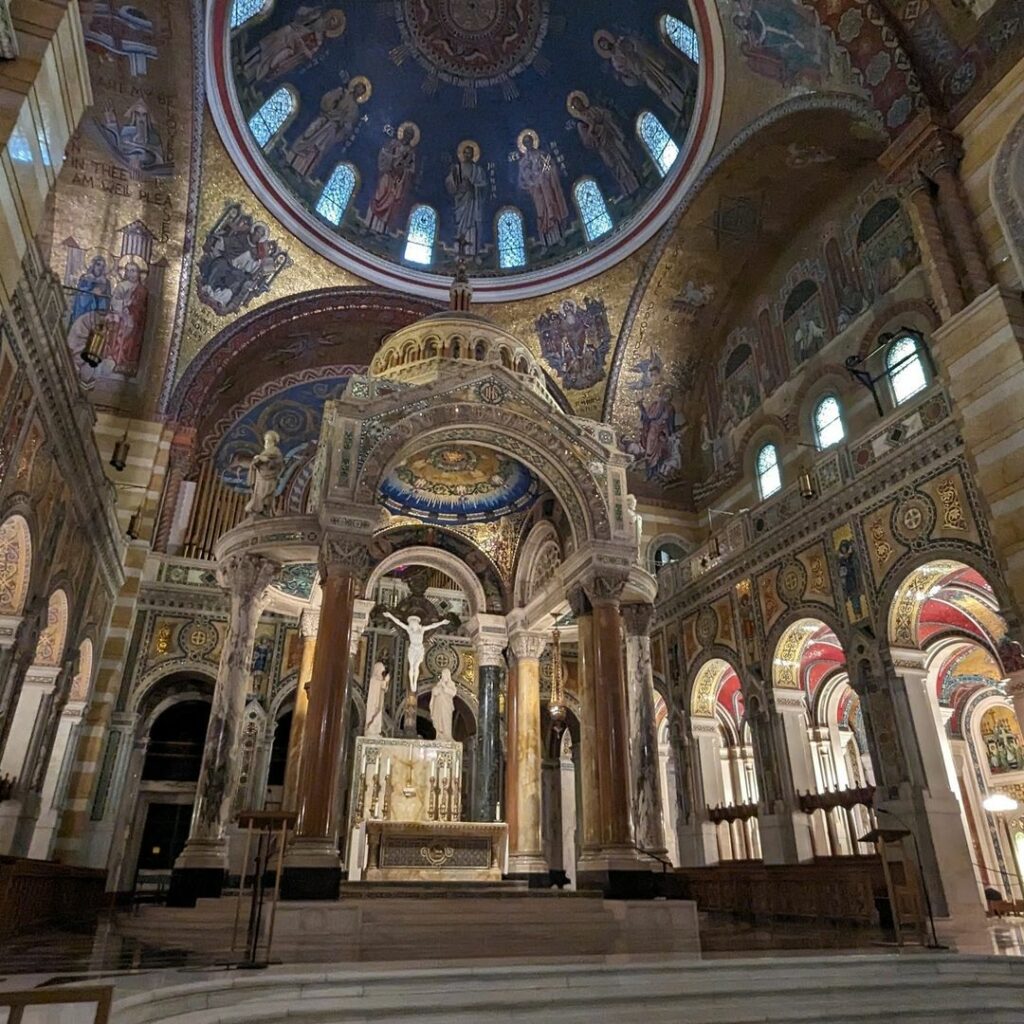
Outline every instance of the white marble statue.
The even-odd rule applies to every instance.
[[[264,449],[252,459],[248,472],[248,482],[252,489],[252,494],[245,507],[245,514],[256,516],[268,516],[272,514],[274,499],[280,477],[284,467],[284,458],[278,446],[280,438],[276,431],[267,431],[264,435]]]
[[[366,723],[364,731],[364,735],[368,737],[380,737],[382,733],[384,700],[390,680],[390,675],[382,662],[376,661],[373,666],[368,686],[366,709]]]
[[[430,700],[430,713],[431,721],[434,727],[437,740],[450,741],[454,738],[452,734],[454,709],[454,700],[457,690],[456,685],[448,668],[444,668],[437,683],[432,688]]]
[[[639,561],[642,544],[643,520],[642,516],[637,510],[637,498],[632,494],[628,494],[626,500],[628,513],[634,534],[634,541],[636,549],[636,556]]]
[[[385,616],[390,619],[406,633],[408,637],[407,661],[410,691],[415,694],[425,654],[424,634],[446,624],[450,621],[446,618],[437,623],[425,627],[421,625],[421,620],[418,616],[410,615],[408,621],[404,623],[389,612],[384,612]]]

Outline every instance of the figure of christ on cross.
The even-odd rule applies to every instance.
[[[449,623],[447,618],[428,626],[422,626],[420,617],[414,615],[410,615],[406,624],[389,612],[383,613],[407,634],[409,644],[407,654],[410,693],[415,694],[417,689],[418,680],[425,654],[424,636],[428,632]]]

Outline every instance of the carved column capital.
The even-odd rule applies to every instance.
[[[602,572],[593,575],[582,584],[592,605],[607,604],[618,604],[628,580],[628,573]]]
[[[318,634],[320,615],[320,607],[311,607],[303,610],[300,615],[299,622],[299,629],[301,637],[305,640],[315,639]]]
[[[368,579],[374,563],[370,550],[370,536],[351,534],[325,537],[320,550],[320,579],[325,580],[332,576],[346,575],[355,578],[361,586]]]
[[[566,593],[567,600],[574,618],[578,619],[591,613],[592,609],[590,600],[582,585],[576,584],[568,589]]]
[[[498,641],[477,639],[474,646],[478,667],[505,667],[504,655],[505,645]]]
[[[264,599],[267,588],[279,569],[279,564],[261,555],[255,554],[236,553],[227,556],[218,563],[216,572],[219,585],[226,589],[244,604],[258,605]]]
[[[650,603],[644,602],[642,603],[630,603],[621,605],[621,612],[626,634],[631,636],[645,637],[649,635],[655,607]]]
[[[548,638],[545,634],[526,631],[517,631],[510,636],[510,646],[516,658],[520,660],[526,659],[539,660],[548,642]]]

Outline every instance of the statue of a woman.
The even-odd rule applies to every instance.
[[[264,449],[253,458],[248,470],[248,481],[253,493],[245,507],[245,514],[253,516],[270,516],[279,479],[284,467],[284,458],[278,446],[280,438],[276,431],[267,431],[264,435]]]
[[[430,700],[430,717],[435,730],[436,740],[451,741],[453,737],[452,733],[454,709],[454,700],[457,690],[456,685],[448,668],[444,668],[437,683],[432,688]]]
[[[390,680],[390,675],[381,661],[376,661],[373,666],[368,686],[364,735],[368,737],[380,737],[382,732],[384,699]]]

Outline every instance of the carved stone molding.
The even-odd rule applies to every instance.
[[[232,554],[217,565],[217,575],[219,584],[229,591],[233,598],[237,598],[244,604],[258,604],[262,602],[268,587],[280,568],[277,563],[260,555]]]
[[[574,618],[578,620],[580,617],[591,614],[592,609],[591,602],[582,585],[577,584],[569,588],[566,592],[566,597]]]
[[[512,634],[510,640],[510,646],[516,658],[521,660],[526,659],[538,660],[543,653],[548,643],[548,638],[545,634],[520,631]]]
[[[320,608],[307,608],[301,612],[299,620],[299,627],[300,633],[303,639],[313,639],[317,637],[320,617]]]
[[[320,551],[320,574],[323,579],[339,575],[349,575],[355,578],[361,585],[365,583],[372,569],[374,560],[371,555],[369,546],[371,538],[360,536],[325,538]]]
[[[583,582],[583,586],[592,605],[617,603],[625,589],[628,579],[628,575],[624,573],[605,572],[595,574]]]
[[[16,34],[10,12],[10,0],[0,0],[0,59],[9,60],[16,59],[19,55],[19,48]]]
[[[650,628],[654,613],[654,605],[647,603],[630,603],[621,605],[621,612],[625,629],[626,635],[643,637],[649,635]]]

